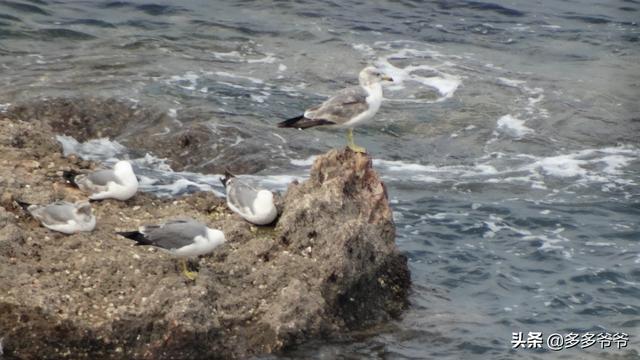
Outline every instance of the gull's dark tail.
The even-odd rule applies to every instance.
[[[293,128],[304,129],[316,126],[323,125],[330,125],[335,123],[331,121],[320,119],[310,119],[303,116],[305,115],[300,115],[300,116],[288,119],[278,123],[277,126],[281,128]]]
[[[226,170],[225,169],[224,177],[220,178],[220,181],[226,189],[227,183],[230,179],[236,177],[230,171]]]
[[[28,209],[32,204],[25,202],[17,200],[14,201],[26,212],[29,212]]]
[[[131,231],[129,232],[117,232],[118,235],[125,237],[132,240],[136,241],[136,245],[152,245],[152,242],[142,233],[138,231]]]
[[[75,181],[75,177],[80,174],[79,172],[72,170],[68,171],[63,171],[63,172],[62,176],[65,181],[66,182],[74,187],[78,188],[78,186],[76,182]]]

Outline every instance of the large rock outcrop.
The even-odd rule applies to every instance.
[[[329,152],[316,160],[308,180],[301,184],[292,184],[284,197],[282,214],[275,228],[251,226],[229,211],[223,201],[206,192],[176,199],[160,198],[140,193],[127,202],[105,201],[92,204],[99,221],[94,232],[66,236],[52,232],[40,226],[13,204],[14,199],[42,203],[62,198],[73,200],[83,196],[61,185],[59,175],[63,169],[94,167],[92,163],[62,156],[50,123],[3,119],[0,113],[0,329],[5,356],[22,359],[85,358],[90,357],[128,359],[243,358],[255,354],[274,352],[313,338],[339,336],[351,330],[361,329],[397,316],[406,305],[409,277],[406,260],[395,247],[395,231],[385,189],[372,167],[369,157],[346,150]],[[200,270],[196,281],[190,282],[178,272],[175,260],[154,248],[136,247],[128,240],[115,236],[114,232],[178,216],[191,216],[225,232],[228,242],[213,253],[191,263]]]

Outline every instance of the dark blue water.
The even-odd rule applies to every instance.
[[[410,307],[403,318],[366,334],[355,334],[342,340],[308,343],[278,358],[354,359],[361,358],[408,359],[511,359],[515,358],[640,359],[640,137],[640,3],[636,1],[514,1],[495,3],[472,1],[240,1],[216,3],[192,0],[178,2],[13,0],[0,2],[0,105],[54,96],[95,96],[114,97],[165,111],[179,123],[196,118],[211,128],[212,157],[197,160],[204,163],[231,151],[239,160],[260,148],[268,156],[254,179],[275,189],[283,189],[287,181],[306,173],[314,155],[344,144],[343,133],[332,130],[292,131],[273,127],[277,121],[295,115],[343,86],[354,83],[358,70],[374,63],[398,80],[385,89],[385,101],[374,122],[356,131],[356,140],[368,149],[388,186],[397,224],[397,244],[409,258],[413,283]],[[512,332],[573,333],[628,333],[628,347],[601,349],[598,343],[586,349],[512,349]],[[210,175],[152,170],[159,160],[149,157],[135,161],[146,171],[146,190],[165,194],[180,193],[190,186],[205,188]],[[105,140],[93,144],[93,157],[107,161],[128,151]],[[245,135],[227,139],[215,135],[220,127],[237,127]]]

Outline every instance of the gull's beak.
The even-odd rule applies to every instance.
[[[389,77],[391,76],[386,75],[382,75],[381,79],[387,81],[393,82],[393,78]]]

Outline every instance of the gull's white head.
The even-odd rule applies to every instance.
[[[385,74],[375,67],[369,66],[363,69],[359,74],[359,81],[362,86],[367,86],[372,84],[379,83],[382,81],[394,81],[391,77]]]
[[[259,190],[257,194],[257,199],[260,203],[265,204],[272,204],[273,202],[273,194],[271,191],[265,190]]]
[[[117,173],[125,174],[126,173],[133,173],[133,169],[129,161],[123,160],[119,160],[115,165],[113,169]]]
[[[250,218],[245,218],[249,221],[257,225],[265,225],[273,222],[277,216],[277,210],[275,206],[273,193],[270,190],[262,190],[258,191],[255,201],[254,200],[255,214]]]
[[[126,181],[133,183],[133,182],[137,183],[137,179],[130,162],[125,160],[121,160],[116,163],[113,169],[116,175]]]

